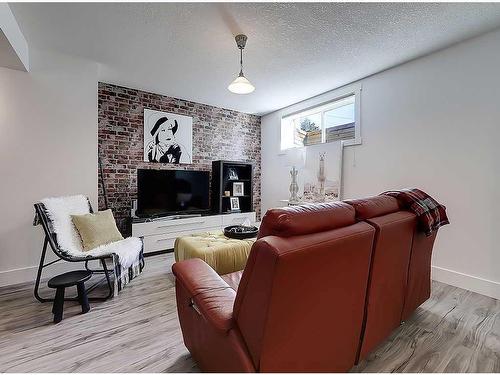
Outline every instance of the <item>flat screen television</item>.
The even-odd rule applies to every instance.
[[[169,216],[168,215],[202,213],[210,211],[209,196],[209,171],[167,170],[156,170],[138,169],[137,179],[138,195],[136,215],[140,217]]]

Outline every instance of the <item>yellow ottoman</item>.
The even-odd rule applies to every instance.
[[[175,261],[180,261],[193,258],[198,258],[203,260],[213,268],[220,275],[238,271],[244,268],[252,246],[256,239],[255,238],[242,240],[235,239],[231,239],[225,236],[221,230],[216,232],[207,232],[194,234],[177,238],[174,245]]]

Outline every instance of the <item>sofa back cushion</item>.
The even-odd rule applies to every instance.
[[[360,352],[360,358],[364,358],[391,334],[401,323],[403,307],[407,290],[408,272],[413,235],[416,224],[416,216],[405,210],[373,218],[366,221],[376,228],[376,237],[373,251],[369,287],[367,297],[366,319],[364,335]]]
[[[407,288],[408,272],[413,236],[416,225],[416,215],[407,211],[400,211],[396,199],[386,196],[377,196],[365,199],[346,201],[356,209],[356,217],[373,226],[376,230],[376,234],[372,256],[369,284],[366,305],[366,312],[364,332],[360,349],[360,359],[362,359],[388,337],[392,331],[400,325]]]
[[[295,209],[282,226],[267,227],[286,236],[268,235],[256,241],[253,246],[237,292],[233,314],[254,363],[255,368],[262,372],[317,372],[346,372],[354,365],[360,338],[371,254],[375,231],[373,227],[363,222],[318,232],[291,236],[290,233],[301,233],[300,228],[290,221],[294,215],[307,228],[306,232],[315,232],[300,209]],[[337,218],[313,214],[316,225],[321,228],[336,226]],[[354,221],[354,212],[341,204],[336,206],[340,211],[343,222]],[[329,223],[318,220],[320,216]],[[283,215],[291,210],[284,210]]]
[[[310,204],[268,210],[264,216],[259,230],[258,239],[270,235],[286,237],[316,233],[325,231],[350,225],[355,223],[355,210],[349,205],[342,202],[328,202],[330,203]]]
[[[355,209],[356,220],[366,220],[371,218],[380,216],[396,212],[400,210],[400,208],[397,200],[393,197],[385,195],[380,195],[366,198],[350,200],[347,200],[344,202],[350,205]]]

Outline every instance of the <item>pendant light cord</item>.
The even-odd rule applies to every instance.
[[[243,76],[243,72],[242,68],[243,70],[242,56],[243,48],[240,48],[240,74],[238,75]]]

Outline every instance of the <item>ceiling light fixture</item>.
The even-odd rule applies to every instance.
[[[253,92],[255,88],[248,80],[243,73],[243,69],[242,54],[246,44],[247,39],[247,35],[240,34],[235,37],[236,44],[240,50],[240,72],[237,78],[228,86],[228,90],[234,93],[239,94],[247,94]]]

